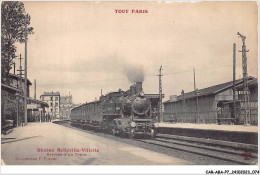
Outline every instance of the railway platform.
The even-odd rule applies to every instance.
[[[24,127],[14,128],[12,132],[7,135],[1,135],[1,151],[2,165],[189,165],[195,163],[179,158],[170,156],[138,147],[99,136],[49,122],[44,123],[29,123]]]
[[[159,133],[176,135],[181,136],[210,139],[225,141],[240,143],[251,144],[257,145],[258,143],[258,126],[254,126],[234,125],[228,125],[206,124],[202,124],[180,123],[157,123],[157,129]]]

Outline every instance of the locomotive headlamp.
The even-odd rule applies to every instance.
[[[135,122],[131,122],[130,126],[131,124],[131,127],[136,127],[136,123]]]
[[[144,97],[144,92],[142,91],[139,93],[141,97]]]
[[[159,123],[155,123],[154,125],[156,128],[159,127]]]

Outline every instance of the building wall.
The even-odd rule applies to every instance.
[[[60,116],[64,119],[69,119],[71,114],[71,110],[72,110],[74,106],[72,100],[72,95],[68,95],[70,96],[61,96],[60,99]]]
[[[258,122],[258,86],[253,86],[249,87],[249,89],[250,93],[249,94],[249,104],[250,112],[249,123],[253,124],[257,124]],[[239,116],[239,123],[244,123],[245,117],[244,118],[245,114],[244,105],[245,107],[244,100],[244,96],[243,91],[240,91],[240,93],[238,97],[241,101],[240,105],[241,109]]]
[[[233,100],[233,91],[231,88],[223,92],[216,94],[216,96],[215,100],[218,101],[228,101]],[[236,94],[236,100],[237,98],[237,92]]]
[[[60,96],[58,95],[41,95],[41,97],[40,97],[42,101],[46,102],[49,106],[50,107],[46,109],[46,114],[49,114],[51,117],[53,113],[54,116],[56,116],[56,118],[60,118]],[[52,99],[53,96],[53,101]]]
[[[198,101],[199,121],[201,123],[216,123],[218,107],[217,106],[219,101],[228,101],[233,99],[233,93],[232,89],[229,89],[225,91],[217,94],[213,94],[205,96],[198,97]],[[185,101],[185,110],[183,106],[183,101],[181,100],[164,104],[164,117],[165,121],[170,120],[172,120],[176,122],[195,123],[197,114],[196,107],[196,96],[195,98],[187,99]]]
[[[249,88],[250,92],[249,99],[251,101],[258,101],[258,86],[254,86],[254,87]]]

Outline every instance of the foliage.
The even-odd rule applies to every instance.
[[[17,100],[15,94],[2,89],[1,94],[1,118],[2,130],[5,123],[5,121],[8,120],[12,120],[14,121],[14,125],[16,125],[17,121]],[[19,119],[18,120],[20,124],[24,117],[24,101],[21,99],[19,99],[19,112],[18,117],[19,115]]]
[[[30,25],[30,15],[25,12],[24,4],[22,2],[14,1],[4,1],[3,3],[2,1],[1,12],[1,66],[1,71],[2,75],[1,79],[2,83],[9,84],[10,84],[11,81],[8,75],[10,70],[13,63],[13,59],[17,56],[15,56],[16,48],[15,43],[17,42],[24,43],[25,41],[25,31],[27,31],[27,34],[33,34],[33,28],[31,27],[26,27]]]
[[[16,109],[15,99],[14,94],[9,93],[6,91],[2,90],[1,93],[1,115],[2,115],[1,119],[2,125],[4,125],[6,120],[14,120],[14,117],[16,113],[15,109]],[[2,127],[3,129],[3,126]]]

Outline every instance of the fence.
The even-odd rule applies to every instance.
[[[176,112],[170,113],[163,113],[163,118],[165,122],[169,122],[184,123],[216,123],[217,121],[217,110],[205,111],[199,111],[199,115],[198,116],[197,111]]]
[[[196,111],[176,112],[167,113],[167,112],[163,113],[163,122],[184,123],[229,123],[244,124],[245,119],[244,114],[245,111],[243,105],[239,105],[241,106],[236,107],[234,111],[235,118],[232,118],[231,113],[231,108],[218,108],[215,110],[209,110],[199,111],[199,115],[197,118],[197,113]],[[258,121],[258,109],[257,105],[253,104],[255,105],[250,105],[249,115],[248,119],[249,123],[253,125],[257,125]]]

